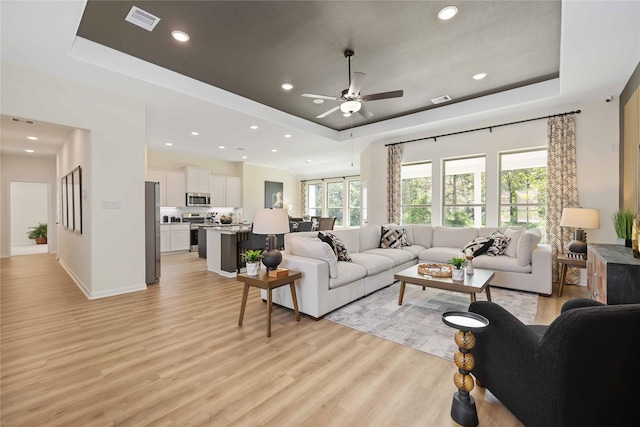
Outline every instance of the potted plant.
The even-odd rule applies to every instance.
[[[452,270],[452,279],[458,281],[462,281],[464,278],[464,271],[462,268],[466,261],[466,258],[462,257],[454,257],[448,262],[454,266]]]
[[[618,244],[623,244],[627,247],[631,247],[632,229],[634,214],[631,210],[624,208],[614,213],[613,218],[612,218],[618,240]],[[624,239],[624,243],[622,242]]]
[[[35,239],[36,244],[47,244],[47,223],[39,223],[37,227],[29,227],[31,231],[27,232],[29,239]]]
[[[258,249],[256,250],[248,250],[242,255],[245,261],[246,261],[247,275],[252,276],[258,275],[259,265],[260,267],[260,261],[263,256],[263,251]]]

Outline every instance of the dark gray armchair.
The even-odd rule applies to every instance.
[[[519,419],[528,427],[543,426],[618,426],[635,424],[639,418],[638,401],[638,387],[640,383],[640,304],[618,305],[604,305],[588,299],[575,299],[564,303],[560,316],[549,326],[526,326],[497,304],[485,301],[471,303],[469,311],[484,315],[491,323],[484,331],[476,333],[476,346],[472,351],[477,363],[472,371],[480,385],[487,388]]]

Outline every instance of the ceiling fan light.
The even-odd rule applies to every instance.
[[[455,6],[446,6],[438,12],[438,18],[441,20],[447,20],[453,18],[458,12],[458,8]]]
[[[358,101],[346,101],[340,105],[340,110],[344,113],[353,113],[358,112],[361,108],[361,103]]]

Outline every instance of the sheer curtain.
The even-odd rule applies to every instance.
[[[403,148],[402,144],[388,146],[387,188],[388,194],[387,200],[388,216],[388,222],[393,223],[400,224],[401,220],[401,172]]]
[[[552,259],[556,259],[557,254],[566,252],[566,246],[572,238],[572,229],[560,227],[563,209],[569,207],[579,207],[578,202],[576,163],[575,114],[548,118],[548,145],[546,210],[547,222],[547,237],[552,249]],[[579,283],[579,270],[571,267],[567,273],[566,283]],[[559,281],[559,270],[556,262],[553,262],[552,281]]]

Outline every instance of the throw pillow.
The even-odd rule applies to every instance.
[[[474,257],[478,256],[485,253],[493,245],[494,239],[487,237],[477,237],[465,245],[462,249],[463,253],[467,253],[468,250],[471,250]]]
[[[381,229],[381,233],[380,248],[394,248],[398,249],[404,246],[410,246],[406,238],[405,229],[403,228],[388,228],[382,225]]]
[[[541,240],[541,234],[539,230],[534,229],[527,232],[523,233],[518,242],[517,247],[517,261],[519,265],[524,266],[531,264],[532,260],[532,251],[538,244]]]
[[[346,247],[340,238],[335,235],[331,233],[325,232],[319,232],[318,237],[324,242],[329,244],[333,250],[336,256],[338,261],[353,262]]]
[[[489,237],[494,240],[493,244],[489,247],[486,253],[490,256],[494,256],[503,255],[511,239],[505,235],[498,231],[494,231]]]
[[[525,231],[521,229],[514,229],[508,228],[504,233],[504,235],[510,238],[509,243],[504,252],[504,255],[514,258],[516,258],[517,252],[517,245],[519,240],[521,236]]]

